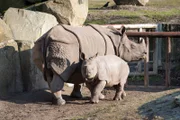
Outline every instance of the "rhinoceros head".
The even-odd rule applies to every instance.
[[[119,56],[125,60],[128,61],[134,61],[139,60],[145,58],[146,53],[147,55],[145,40],[143,38],[139,38],[141,39],[137,42],[139,43],[134,42],[130,40],[124,40],[121,44],[118,50],[119,50]]]
[[[84,79],[85,77],[85,81],[89,82],[93,82],[94,78],[96,77],[98,69],[97,71],[97,65],[95,59],[96,58],[98,54],[94,55],[96,56],[91,57],[88,59],[85,58],[85,54],[83,52],[81,56],[83,58],[81,58],[83,61],[81,68],[81,72]]]
[[[125,27],[123,26],[118,30],[116,29],[111,27],[110,29],[112,29],[116,35],[117,36],[118,34],[119,38],[117,40],[117,37],[114,37],[112,40],[114,44],[116,50],[115,50],[117,55],[126,61],[134,61],[139,60],[145,57],[146,53],[147,53],[146,48],[145,40],[142,37],[138,42],[138,43],[135,42],[131,40],[129,40],[125,32]]]

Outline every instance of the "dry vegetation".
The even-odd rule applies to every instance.
[[[127,97],[121,101],[113,101],[112,99],[114,95],[114,90],[110,88],[105,90],[104,93],[106,95],[106,99],[97,104],[89,104],[89,98],[90,94],[86,87],[82,88],[84,98],[80,100],[69,97],[69,95],[72,89],[66,86],[64,89],[63,96],[67,101],[67,104],[63,106],[59,106],[51,105],[50,101],[52,97],[49,92],[43,90],[39,91],[35,91],[31,93],[25,93],[12,96],[8,98],[1,98],[0,103],[0,112],[1,120],[164,120],[168,120],[170,119],[175,120],[179,120],[180,116],[180,106],[177,104],[175,104],[175,97],[180,96],[180,91],[178,88],[174,89],[162,89],[140,88],[126,88]]]

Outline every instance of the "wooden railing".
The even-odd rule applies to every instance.
[[[166,69],[165,78],[165,83],[166,87],[169,87],[170,85],[170,59],[171,55],[170,57],[171,51],[171,38],[173,37],[180,38],[180,32],[127,32],[127,36],[134,37],[145,37],[146,39],[147,49],[147,53],[149,53],[149,37],[164,37],[168,38],[165,40],[167,40],[166,45],[166,59],[165,66],[166,64],[165,71]],[[144,65],[145,65],[144,72],[144,86],[148,87],[149,85],[149,73],[148,68],[149,58],[149,54],[147,54]]]
[[[129,24],[125,24],[127,25],[124,25],[127,29],[139,29],[139,32],[126,32],[127,36],[130,37],[144,37],[146,39],[147,49],[147,53],[148,53],[145,60],[144,61],[144,86],[147,87],[149,86],[149,66],[148,68],[149,62],[149,38],[152,37],[160,38],[164,37],[168,39],[166,39],[166,50],[165,71],[165,86],[168,87],[170,86],[170,66],[171,50],[171,38],[173,37],[180,38],[180,32],[145,32],[141,32],[141,29],[156,29],[156,31],[157,31],[157,24],[133,24],[135,25]],[[110,25],[118,29],[119,28],[123,25]],[[103,25],[103,27],[105,27],[110,26],[108,25]],[[157,38],[156,40],[158,40]]]

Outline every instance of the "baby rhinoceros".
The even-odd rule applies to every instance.
[[[111,86],[113,86],[116,90],[115,96],[114,96],[113,100],[119,100],[123,99],[126,95],[125,91],[124,90],[124,86],[127,80],[129,73],[129,67],[127,63],[122,59],[114,55],[98,56],[97,54],[94,56],[88,59],[86,59],[84,54],[82,52],[82,57],[83,61],[82,65],[81,70],[82,75],[85,80],[87,86],[91,93],[91,98],[90,102],[94,103],[98,103],[99,101],[99,99],[103,99],[106,97],[101,93],[104,88],[106,85]]]

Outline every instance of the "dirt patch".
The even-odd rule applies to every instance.
[[[173,111],[180,115],[180,108],[179,106],[174,107],[167,107],[164,110],[166,116],[163,115],[161,109],[168,104],[162,104],[160,109],[158,106],[156,111],[155,106],[165,102],[159,102],[159,104],[155,101],[160,101],[160,98],[172,106],[173,104],[174,97],[180,94],[178,89],[168,89],[134,88],[126,88],[127,96],[124,100],[120,101],[113,101],[112,99],[114,95],[115,91],[111,88],[107,88],[104,92],[106,99],[101,101],[97,104],[89,104],[89,98],[90,94],[86,87],[83,87],[82,92],[83,90],[83,99],[77,99],[69,97],[70,91],[71,93],[72,88],[66,87],[64,88],[63,97],[67,100],[67,104],[63,106],[56,106],[51,104],[52,96],[48,90],[44,90],[36,91],[28,93],[19,94],[9,97],[1,98],[0,103],[0,112],[1,120],[60,120],[91,120],[119,120],[117,119],[126,120],[133,120],[153,118],[164,119],[168,118],[168,115],[174,118],[179,117],[177,114],[172,114],[173,110],[175,109],[179,110],[179,111]],[[168,96],[168,99],[165,97]]]

